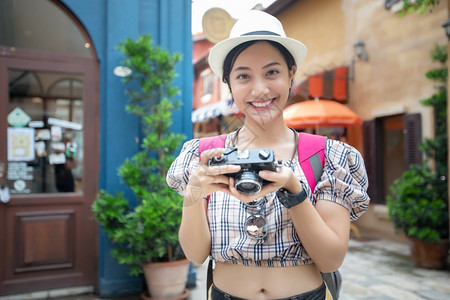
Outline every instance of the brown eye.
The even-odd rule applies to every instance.
[[[247,79],[250,77],[246,74],[241,74],[237,76],[237,79]]]
[[[280,73],[278,70],[274,69],[275,70],[271,70],[267,72],[267,75],[270,76],[275,75]]]

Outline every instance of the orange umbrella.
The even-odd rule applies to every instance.
[[[319,126],[326,127],[344,127],[362,124],[362,119],[357,114],[347,107],[342,104],[335,101],[318,99],[313,100],[309,100],[293,104],[284,109],[283,114],[286,125],[293,128],[297,129],[314,128],[318,129]]]

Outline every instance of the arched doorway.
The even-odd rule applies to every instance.
[[[0,290],[0,295],[4,295],[74,286],[95,286],[97,278],[97,241],[96,224],[90,211],[97,191],[98,171],[98,128],[99,94],[98,61],[89,36],[74,16],[60,2],[45,0],[5,0],[0,2],[0,81],[0,185],[2,198],[0,204]]]

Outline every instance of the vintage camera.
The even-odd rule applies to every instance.
[[[264,170],[276,171],[276,167],[281,166],[283,162],[275,160],[274,153],[272,149],[239,150],[236,148],[228,148],[224,153],[209,160],[209,165],[213,166],[222,165],[240,165],[241,169],[240,172],[224,174],[235,179],[235,187],[241,194],[250,195],[256,194],[261,190],[262,186],[268,182],[260,177],[258,175],[259,171]]]

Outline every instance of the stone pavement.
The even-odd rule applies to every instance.
[[[415,267],[411,259],[409,246],[406,244],[384,240],[360,241],[351,239],[349,245],[349,250],[340,271],[342,273],[343,283],[340,300],[369,299],[401,299],[416,300],[423,299],[446,300],[450,299],[450,269],[441,271],[424,269]]]
[[[343,282],[339,300],[371,299],[376,300],[417,300],[421,299],[450,300],[450,269],[441,271],[424,269],[415,267],[410,257],[410,251],[407,244],[381,239],[370,239],[364,238],[360,240],[350,240],[348,253],[340,270],[343,278]],[[207,263],[195,266],[197,273],[197,287],[190,289],[189,300],[206,300],[206,279]],[[73,300],[100,300],[100,296],[93,294],[60,297],[54,298],[48,296],[44,299]],[[108,300],[138,300],[141,298],[137,295]],[[39,299],[35,297],[23,297],[15,298],[11,297],[10,300]]]
[[[371,299],[376,300],[418,300],[422,299],[445,300],[450,300],[450,269],[441,271],[424,269],[415,267],[411,259],[409,247],[407,244],[381,239],[372,239],[368,241],[350,239],[348,252],[340,270],[343,280],[342,287],[339,300]],[[191,290],[190,300],[206,300],[205,292],[207,263],[197,267],[197,287]]]

